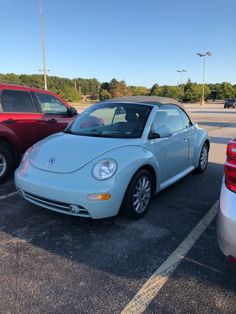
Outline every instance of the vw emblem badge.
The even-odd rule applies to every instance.
[[[52,157],[50,159],[49,157],[48,163],[47,161],[46,166],[50,167],[53,166],[54,162],[55,164],[55,159],[56,158]]]

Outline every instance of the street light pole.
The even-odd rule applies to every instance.
[[[183,72],[187,72],[187,71],[183,69],[181,70],[177,70],[178,74],[179,72],[181,76],[181,84],[180,84],[182,88],[182,93],[184,97],[184,87],[182,83],[182,78]]]
[[[42,7],[42,0],[38,0],[40,1],[40,29],[42,36],[42,49],[43,63],[44,79],[44,89],[47,90],[47,71],[46,66],[45,49],[44,39],[43,24]]]
[[[203,57],[203,72],[202,87],[202,91],[201,104],[203,107],[204,103],[204,97],[205,99],[204,93],[205,77],[205,58],[206,56],[210,56],[214,54],[213,53],[209,51],[205,53],[206,54],[198,53],[196,54],[200,57]]]

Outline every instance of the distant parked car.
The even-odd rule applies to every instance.
[[[77,113],[75,109],[57,95],[52,92],[29,87],[0,84],[0,184],[11,174],[15,164],[27,149],[36,142],[53,133],[64,130],[67,126],[75,117]]]
[[[236,99],[235,97],[231,97],[231,98],[226,99],[224,103],[224,108],[235,108],[236,106]]]
[[[200,173],[204,172],[207,166],[210,144],[207,132],[192,122],[182,106],[172,99],[157,97],[127,97],[107,101],[95,104],[86,110],[63,132],[49,137],[31,147],[25,154],[19,167],[15,173],[15,184],[21,196],[31,202],[51,210],[71,215],[94,218],[103,218],[117,215],[120,210],[128,217],[136,219],[141,217],[146,213],[153,195],[169,186],[194,170]]]
[[[231,264],[236,268],[236,138],[230,142],[227,147],[227,159],[224,168],[224,178],[222,184],[220,198],[219,210],[217,222],[217,232],[219,248]]]

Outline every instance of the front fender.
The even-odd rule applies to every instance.
[[[123,147],[120,147],[113,150],[105,153],[100,157],[92,161],[92,166],[104,159],[110,158],[115,160],[118,164],[118,168],[116,173],[113,178],[114,182],[112,182],[120,188],[120,192],[124,194],[132,178],[137,171],[141,168],[147,166],[151,167],[155,175],[156,181],[156,192],[160,190],[160,183],[158,173],[160,173],[160,167],[158,162],[152,152],[144,147],[140,146],[127,146]]]

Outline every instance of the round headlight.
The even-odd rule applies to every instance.
[[[115,160],[111,159],[107,159],[99,162],[93,167],[92,172],[93,177],[98,180],[105,180],[111,178],[115,173],[117,169],[117,164]]]

